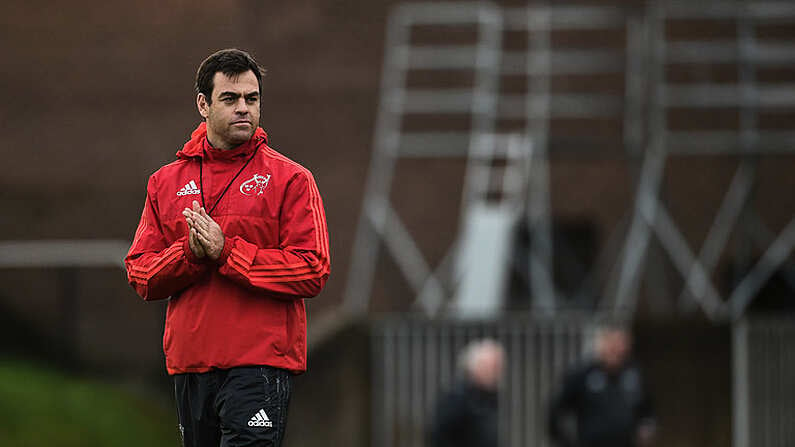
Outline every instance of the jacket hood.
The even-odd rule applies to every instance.
[[[207,139],[207,135],[206,122],[201,122],[198,126],[192,133],[190,138],[176,154],[177,158],[182,159],[187,159],[193,157],[203,157],[205,147],[213,151],[221,151],[211,147]],[[250,153],[258,146],[260,142],[267,143],[267,133],[260,127],[258,127],[250,140],[231,150],[233,153]]]

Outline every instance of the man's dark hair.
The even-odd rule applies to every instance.
[[[216,72],[220,72],[227,76],[231,76],[243,74],[249,70],[253,72],[257,80],[260,93],[262,85],[262,78],[265,73],[264,69],[260,67],[250,54],[244,51],[237,49],[223,49],[212,54],[203,61],[199,67],[196,77],[196,89],[197,93],[204,94],[207,99],[208,104],[212,102],[211,94],[214,87],[213,79]]]

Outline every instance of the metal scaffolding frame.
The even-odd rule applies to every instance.
[[[740,318],[754,296],[772,274],[786,263],[795,243],[795,217],[778,233],[757,262],[725,299],[712,282],[711,276],[734,228],[750,228],[740,220],[749,220],[754,214],[749,198],[754,187],[758,156],[767,153],[795,152],[795,132],[771,131],[758,128],[758,112],[760,108],[795,107],[795,86],[759,82],[755,76],[756,68],[762,66],[787,66],[795,57],[795,42],[784,44],[761,43],[755,37],[758,24],[773,21],[795,22],[795,4],[783,2],[759,2],[725,1],[704,4],[689,2],[649,2],[649,28],[652,36],[650,82],[652,89],[649,114],[649,141],[641,169],[631,227],[626,240],[614,295],[613,308],[632,315],[635,310],[641,273],[652,236],[656,237],[685,281],[679,300],[693,299],[710,319]],[[674,157],[685,157],[693,154],[722,156],[733,155],[742,159],[710,228],[697,254],[692,250],[660,198],[662,179],[666,161]],[[667,120],[667,110],[670,106],[705,110],[711,107],[737,107],[740,112],[739,130],[734,131],[721,130],[675,131],[670,129]],[[664,29],[668,19],[716,19],[734,21],[737,28],[737,38],[728,40],[702,40],[669,42]],[[738,82],[733,84],[704,83],[685,85],[672,84],[667,81],[665,71],[669,64],[688,64],[731,63],[738,65]],[[752,231],[769,233],[756,215]]]
[[[462,318],[476,318],[497,317],[503,308],[512,259],[514,234],[527,198],[529,172],[532,165],[532,143],[520,134],[493,135],[479,135],[476,142],[470,146],[464,183],[460,231],[458,239],[446,258],[441,270],[446,270],[449,262],[455,264],[448,292],[451,297],[446,310]],[[428,306],[427,295],[419,295],[418,302],[428,315],[435,315],[439,310],[443,295],[433,296],[435,307]]]
[[[530,234],[529,267],[526,278],[531,286],[532,308],[535,313],[552,316],[560,309],[559,301],[572,299],[556,289],[553,278],[553,257],[549,181],[549,159],[552,155],[550,125],[555,119],[617,119],[623,123],[623,141],[616,144],[622,156],[636,154],[640,151],[642,139],[643,64],[642,55],[646,38],[642,17],[634,15],[630,11],[612,6],[575,6],[557,5],[547,2],[523,8],[505,8],[506,31],[522,31],[527,33],[527,50],[504,53],[503,74],[523,74],[527,78],[528,92],[523,96],[524,110],[510,105],[521,102],[509,96],[501,96],[500,118],[526,118],[526,133],[532,137],[534,144],[534,155],[530,173],[530,186],[527,213],[528,230]],[[617,30],[625,33],[626,44],[622,47],[586,48],[574,47],[552,48],[552,32],[606,31]],[[591,92],[573,91],[560,87],[553,90],[551,86],[552,77],[602,75],[607,74],[623,74],[625,79],[623,92]],[[602,143],[597,139],[579,138],[576,143],[579,150]],[[588,277],[597,275],[595,267]],[[602,258],[610,258],[609,253],[602,253]],[[582,290],[575,295],[583,295]]]
[[[346,310],[355,314],[367,311],[378,256],[381,244],[395,261],[427,312],[433,312],[446,297],[435,267],[429,264],[389,200],[396,163],[402,158],[466,157],[470,148],[481,136],[493,133],[496,113],[502,33],[502,13],[494,4],[484,3],[429,4],[421,3],[399,5],[389,17],[378,115],[375,132],[373,153],[368,174],[362,213],[358,223],[344,303]],[[406,132],[403,128],[403,116],[412,113],[468,113],[472,118],[469,132]],[[474,84],[471,89],[427,89],[409,88],[407,78],[408,72],[415,69],[434,70],[457,70],[474,72]],[[475,44],[435,46],[412,42],[412,28],[425,25],[475,26],[478,35]]]
[[[560,292],[556,290],[552,276],[553,257],[550,212],[548,152],[550,120],[561,118],[616,118],[623,123],[622,153],[640,153],[642,134],[643,69],[641,57],[646,37],[642,19],[615,7],[596,6],[582,7],[539,5],[521,8],[499,8],[489,3],[458,3],[454,5],[414,3],[399,6],[389,18],[381,93],[373,152],[361,217],[359,221],[345,296],[345,307],[350,313],[366,312],[381,243],[397,263],[416,295],[415,306],[429,315],[435,315],[454,292],[448,273],[457,249],[453,246],[438,267],[430,266],[390,203],[389,193],[396,162],[402,158],[435,157],[468,157],[483,150],[478,146],[500,140],[493,132],[500,120],[524,120],[525,124],[516,138],[532,141],[532,156],[526,173],[527,199],[524,207],[531,237],[527,278],[531,278],[532,309],[539,314],[554,315]],[[416,25],[447,25],[475,24],[479,30],[478,42],[470,46],[423,46],[411,42],[411,29]],[[418,112],[450,113],[467,112],[474,118],[469,133],[407,132],[401,129],[403,115]],[[412,89],[407,87],[407,73],[413,69],[467,69],[476,71],[476,81],[472,89]],[[552,48],[551,32],[563,30],[603,30],[608,29],[626,30],[626,46],[621,48]],[[552,91],[550,84],[552,76],[602,74],[625,73],[625,90],[620,93]],[[499,88],[500,76],[522,76],[528,85],[525,93],[502,93]],[[526,49],[503,50],[502,33],[519,31],[527,34]],[[466,197],[461,210],[467,210]],[[467,176],[465,185],[473,181]]]
[[[685,282],[678,303],[696,303],[710,319],[739,318],[767,279],[780,267],[792,272],[789,255],[795,242],[795,218],[777,234],[766,227],[750,205],[760,155],[793,153],[795,132],[759,128],[759,109],[795,107],[794,85],[758,81],[756,68],[785,65],[795,58],[795,44],[757,40],[758,24],[795,19],[795,5],[782,1],[648,2],[644,15],[612,7],[580,7],[540,5],[523,8],[500,8],[490,3],[432,4],[416,3],[399,6],[390,17],[374,149],[345,294],[345,309],[353,313],[366,312],[381,244],[405,275],[415,295],[415,307],[434,316],[455,291],[450,272],[457,247],[453,246],[438,267],[430,265],[389,200],[396,162],[403,158],[467,157],[491,137],[500,120],[524,119],[523,138],[533,140],[532,160],[527,171],[528,186],[525,210],[531,238],[527,277],[531,286],[532,308],[538,314],[553,315],[561,298],[552,278],[553,261],[549,195],[550,122],[558,118],[620,117],[623,122],[623,153],[629,162],[640,156],[634,205],[629,212],[629,227],[619,254],[606,248],[584,287],[594,287],[596,271],[615,260],[603,294],[601,308],[631,314],[636,310],[639,286],[651,244],[655,238]],[[669,159],[693,155],[736,156],[742,159],[704,241],[697,250],[691,248],[660,197],[665,167]],[[747,244],[765,251],[728,297],[723,297],[710,279],[735,229],[742,232]],[[738,130],[707,129],[683,131],[671,129],[666,115],[671,107],[707,110],[711,107],[735,107],[741,112]],[[551,39],[553,30],[595,30],[612,28],[626,29],[626,48],[595,49],[552,48]],[[552,76],[594,74],[607,72],[624,72],[626,88],[619,94],[568,92],[549,88]],[[736,23],[736,36],[729,39],[675,40],[665,34],[667,20],[717,19]],[[667,66],[706,63],[737,65],[737,83],[707,83],[676,84],[665,79]],[[413,113],[469,113],[473,122],[468,132],[410,132],[402,129],[403,116]],[[424,25],[467,25],[477,27],[477,41],[467,45],[422,45],[411,40],[412,27]],[[406,75],[412,70],[473,70],[476,80],[471,88],[445,89],[409,88]],[[525,76],[527,93],[501,93],[500,81],[503,76]],[[526,49],[503,49],[503,32],[527,32]]]

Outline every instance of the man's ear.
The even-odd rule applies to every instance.
[[[202,93],[197,94],[197,107],[200,114],[203,118],[207,119],[209,114],[209,104],[206,96]]]

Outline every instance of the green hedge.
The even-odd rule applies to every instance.
[[[16,361],[0,360],[0,446],[40,447],[101,447],[180,446],[175,412],[156,402],[152,402],[129,391],[110,385],[74,377]]]

